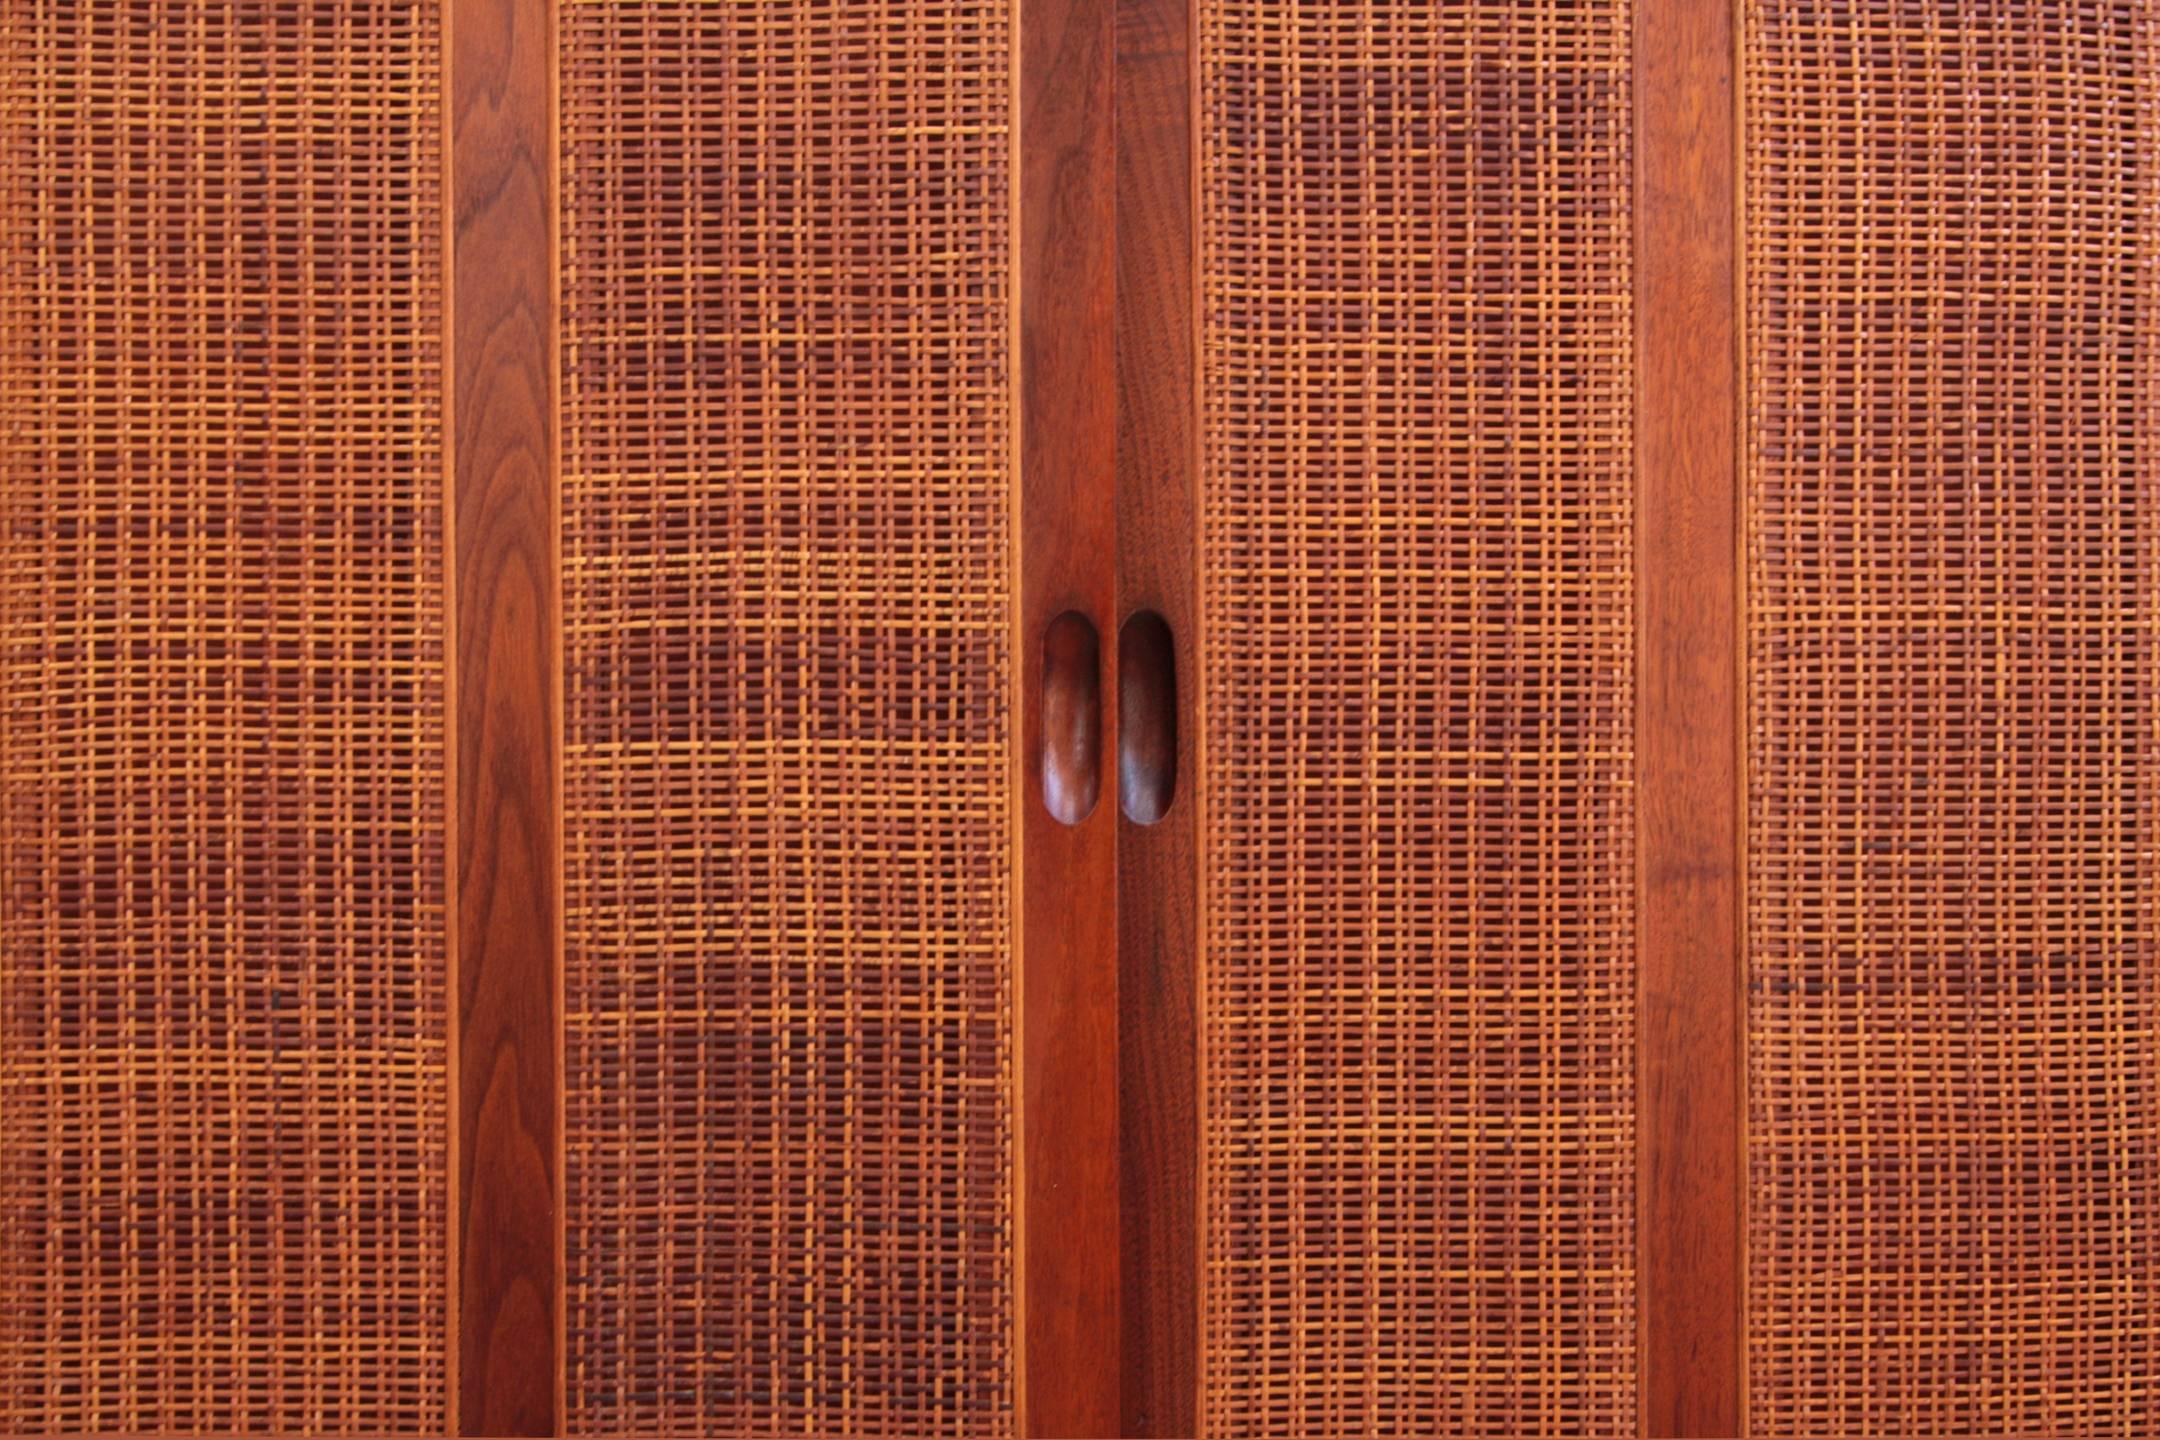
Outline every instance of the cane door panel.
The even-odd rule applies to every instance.
[[[440,1430],[448,1389],[449,1067],[440,26],[434,7],[381,0],[289,5],[10,4],[0,19],[0,783],[0,1430],[320,1433]]]
[[[2150,5],[1882,7],[1752,0],[1746,12],[1750,392],[1746,486],[1749,605],[1749,1388],[1757,1434],[2131,1434],[2146,1428],[2160,1396],[2160,963],[2152,831],[2160,816],[2155,633],[2160,575],[2155,256],[2160,253],[2160,37]]]
[[[565,4],[560,11],[565,853],[566,1426],[576,1433],[998,1434],[1014,1427],[1012,606],[1010,272],[1011,16],[999,5],[898,0],[849,6]]]
[[[1440,8],[1203,0],[1199,7],[1201,528],[1205,717],[1202,1423],[1216,1434],[1625,1433],[1634,1427],[1632,674],[1630,12],[1625,4]]]

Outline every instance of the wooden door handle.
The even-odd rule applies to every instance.
[[[1044,803],[1051,815],[1065,825],[1076,825],[1086,820],[1096,807],[1101,785],[1101,744],[1102,718],[1099,637],[1095,625],[1077,611],[1068,610],[1055,617],[1045,630],[1042,653],[1041,700],[1041,784]]]
[[[1150,826],[1165,817],[1175,800],[1179,722],[1174,638],[1165,617],[1151,609],[1129,615],[1120,630],[1118,646],[1119,676],[1119,783],[1121,808],[1128,820]]]

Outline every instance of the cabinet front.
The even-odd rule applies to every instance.
[[[0,1428],[14,1434],[2135,1436],[2160,1404],[2160,12],[2151,1],[1388,0],[0,0]]]

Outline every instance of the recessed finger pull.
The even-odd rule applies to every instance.
[[[1093,812],[1100,793],[1102,712],[1099,637],[1095,626],[1079,612],[1067,611],[1053,619],[1045,632],[1042,657],[1041,770],[1044,804],[1054,818],[1067,825],[1079,824]]]
[[[1166,621],[1154,610],[1134,612],[1121,627],[1118,646],[1120,723],[1119,789],[1124,816],[1138,824],[1153,824],[1167,814],[1175,799],[1178,743],[1176,666],[1173,636]]]

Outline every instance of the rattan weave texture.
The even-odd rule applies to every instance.
[[[886,0],[843,6],[771,0],[748,4],[573,3],[562,6],[563,537],[566,651],[568,1423],[581,1433],[1008,1434],[1014,1424],[1013,988],[1011,288],[1012,6],[997,0]]]
[[[2160,351],[2160,12],[2144,0],[2042,4],[1750,0],[1745,17],[1748,327],[1752,339],[1747,474],[1749,596],[1750,1384],[1755,1431],[1764,1435],[2143,1434],[2160,1414],[2160,852],[2160,494],[2155,403]]]
[[[1632,404],[1630,8],[1624,3],[1417,7],[1353,0],[1200,0],[1206,804],[1203,1404],[1209,1434],[1632,1434],[1635,1421],[1633,1255]]]
[[[0,1432],[441,1433],[447,1406],[447,1146],[440,64],[436,7],[407,0],[35,3],[0,3],[0,898]]]

